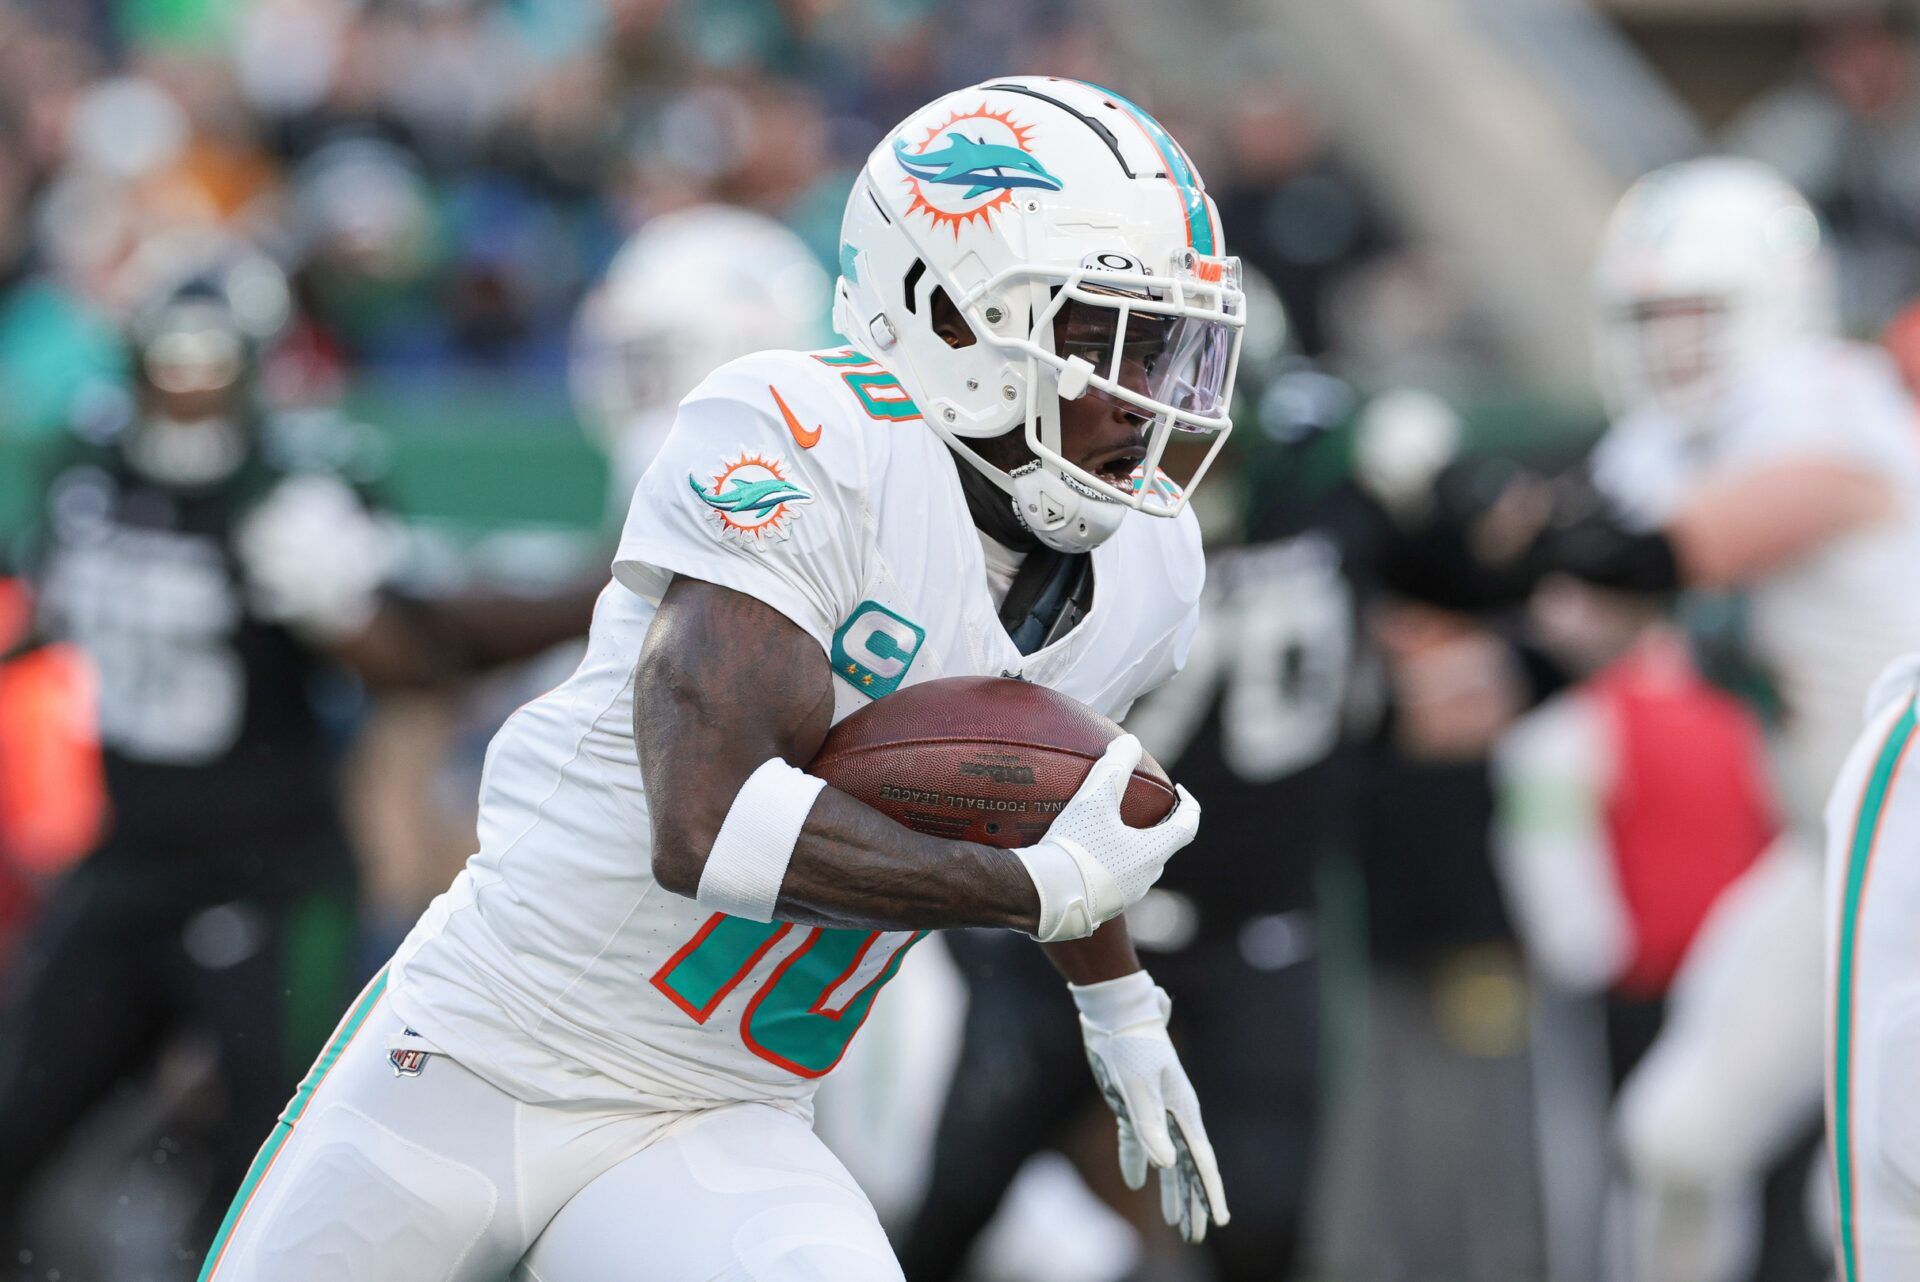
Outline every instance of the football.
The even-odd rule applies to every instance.
[[[830,732],[808,771],[908,826],[927,834],[1007,848],[1034,844],[1074,794],[1109,743],[1124,732],[1116,723],[1068,696],[1039,685],[1003,678],[959,677],[931,681],[901,689],[845,719]],[[1143,754],[1123,796],[1122,819],[1137,828],[1154,825],[1169,814],[1177,801],[1170,779],[1152,757]]]

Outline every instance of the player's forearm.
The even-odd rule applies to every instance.
[[[1898,506],[1893,488],[1885,479],[1851,467],[1813,459],[1797,459],[1780,462],[1705,488],[1677,513],[1665,532],[1687,585],[1708,588],[1739,587],[1776,572],[1847,534],[1885,519]]]
[[[1085,939],[1041,945],[1049,960],[1068,983],[1079,985],[1093,984],[1120,977],[1142,969],[1130,937],[1125,918],[1119,917],[1107,922]]]
[[[782,919],[831,927],[886,930],[984,926],[1009,927],[1031,932],[1036,926],[1040,902],[1032,879],[1015,854],[991,847],[933,837],[911,830],[848,795],[829,788],[822,791],[804,826],[781,885],[777,916]]]

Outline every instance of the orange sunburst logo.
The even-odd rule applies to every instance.
[[[796,507],[814,501],[811,494],[788,479],[782,459],[776,454],[745,450],[736,458],[727,462],[712,477],[710,486],[703,486],[698,475],[688,475],[689,487],[714,520],[723,539],[748,541],[757,547],[790,537]]]
[[[950,227],[956,239],[970,223],[990,224],[993,212],[1012,203],[1019,188],[1059,191],[1062,185],[1031,152],[1032,127],[1015,121],[1010,110],[994,111],[983,104],[971,111],[951,111],[946,120],[928,128],[916,147],[896,138],[893,151],[912,196],[907,213],[924,212],[936,227]]]

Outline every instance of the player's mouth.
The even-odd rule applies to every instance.
[[[1146,455],[1144,442],[1136,441],[1094,455],[1082,465],[1096,476],[1118,487],[1124,488],[1130,481],[1133,471],[1141,465]]]

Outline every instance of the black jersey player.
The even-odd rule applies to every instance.
[[[349,670],[374,680],[430,680],[579,631],[585,617],[568,608],[531,622],[477,603],[406,600],[384,588],[393,560],[390,527],[335,465],[316,423],[263,412],[254,391],[266,347],[289,319],[287,282],[269,259],[226,246],[167,259],[159,286],[126,326],[133,390],[123,409],[88,420],[50,473],[37,526],[18,559],[37,592],[32,639],[74,643],[95,668],[110,825],[103,843],[54,888],[0,995],[0,1248],[39,1278],[60,1264],[11,1241],[29,1182],[79,1118],[183,1027],[211,1034],[227,1098],[216,1187],[231,1185],[351,994],[355,874],[334,784],[335,735],[319,710]]]

